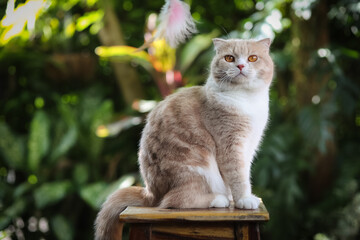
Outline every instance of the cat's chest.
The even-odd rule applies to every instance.
[[[241,119],[246,119],[247,126],[246,133],[246,137],[242,134],[240,134],[242,143],[246,148],[247,154],[249,156],[253,156],[254,152],[257,148],[263,134],[265,128],[268,121],[268,117],[269,107],[268,108],[269,100],[268,95],[264,94],[254,95],[256,96],[250,96],[238,94],[224,96],[223,104],[228,104],[231,108],[233,112],[236,112],[239,117],[240,126],[242,126]]]
[[[262,93],[250,95],[236,92],[228,92],[224,93],[219,93],[216,97],[217,101],[230,111],[236,113],[240,116],[246,116],[250,121],[252,123],[257,125],[258,124],[262,125],[262,124],[266,123],[268,116],[268,104],[269,102],[267,93]]]

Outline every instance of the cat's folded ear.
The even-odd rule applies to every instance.
[[[262,44],[268,49],[270,49],[271,41],[271,39],[270,38],[267,38],[257,41],[258,43]]]
[[[214,46],[216,52],[219,48],[221,46],[227,42],[226,40],[219,38],[216,38],[212,39]]]

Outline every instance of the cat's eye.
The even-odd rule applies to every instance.
[[[235,60],[234,56],[230,55],[227,55],[224,57],[225,61],[230,62],[234,62]]]
[[[258,60],[258,57],[255,55],[251,55],[248,57],[248,61],[250,62],[254,62]]]

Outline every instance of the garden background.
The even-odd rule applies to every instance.
[[[213,54],[211,39],[215,37],[232,38],[270,37],[273,41],[271,52],[277,69],[271,91],[271,117],[267,132],[252,171],[254,192],[262,197],[270,213],[271,220],[262,227],[262,239],[288,240],[293,239],[360,239],[360,30],[360,2],[353,0],[226,0],[186,0],[197,23],[199,33],[175,50],[170,48],[162,41],[157,41],[145,52],[134,53],[134,48],[140,46],[153,33],[157,15],[165,1],[161,0],[144,1],[140,0],[42,0],[28,1],[0,0],[0,160],[0,239],[92,239],[95,216],[106,196],[117,188],[141,183],[137,168],[137,149],[146,114],[156,103],[179,87],[203,84],[208,74],[209,63]]]

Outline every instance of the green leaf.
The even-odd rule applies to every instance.
[[[29,37],[29,32],[25,28],[26,24],[29,24],[29,22],[35,21],[41,13],[45,3],[45,1],[28,1],[25,3],[20,3],[14,9],[14,4],[8,3],[6,14],[1,20],[1,24],[0,41],[0,45],[4,45],[9,42],[13,38],[18,36],[25,37]],[[13,16],[22,16],[15,19]],[[27,9],[25,15],[24,13],[24,9]]]
[[[311,106],[305,107],[300,111],[299,116],[299,125],[302,131],[308,145],[311,146],[317,146],[317,147],[321,153],[326,153],[327,149],[326,147],[328,141],[333,139],[333,134],[330,132],[333,128],[332,124],[329,120],[336,112],[336,107],[332,106],[328,104],[317,106]]]
[[[55,145],[53,151],[51,152],[50,161],[53,162],[60,157],[68,152],[72,146],[76,143],[78,133],[77,131],[77,127],[74,125],[73,125],[60,137],[59,142],[53,144]]]
[[[15,201],[11,206],[6,209],[0,218],[0,229],[3,229],[9,225],[12,219],[18,216],[22,215],[22,214],[26,209],[26,200],[23,198],[22,198],[15,200]]]
[[[95,111],[92,116],[91,123],[90,128],[91,126],[91,135],[89,139],[88,137],[88,144],[91,144],[88,152],[92,154],[90,155],[96,158],[101,152],[103,148],[103,146],[104,140],[95,135],[98,126],[107,123],[112,116],[113,114],[113,105],[112,101],[107,100],[102,103]]]
[[[24,138],[14,135],[9,128],[4,122],[0,122],[0,155],[2,155],[8,165],[9,166],[13,168],[18,169],[24,168],[24,162],[25,142]]]
[[[80,193],[81,197],[92,207],[95,209],[99,209],[101,205],[106,199],[109,195],[118,189],[119,189],[132,186],[136,181],[136,176],[133,174],[129,174],[122,177],[116,181],[109,185],[103,182],[95,183],[87,186],[82,189]]]
[[[97,209],[100,207],[104,199],[101,197],[100,197],[108,185],[104,182],[99,182],[97,183],[96,183],[88,185],[87,186],[82,188],[80,192],[80,195],[85,202],[89,204],[92,208]]]
[[[107,197],[114,192],[119,189],[125,188],[134,185],[136,181],[136,176],[133,174],[128,174],[121,177],[121,178],[114,182],[104,190],[100,196],[99,196],[101,203],[104,202]]]
[[[79,97],[76,95],[72,95],[74,96],[68,95],[64,95],[61,100],[61,101],[58,106],[58,110],[61,115],[61,118],[67,123],[65,124],[71,125],[76,124],[77,118],[76,120],[76,115],[73,108],[71,108],[67,102],[69,101],[68,98],[74,99],[73,98],[77,99]],[[66,96],[68,97],[65,97]]]
[[[104,15],[104,11],[101,9],[99,9],[99,10],[86,13],[82,16],[77,19],[76,24],[76,30],[78,31],[82,31],[91,25],[97,22],[101,21]]]
[[[33,185],[32,185],[27,182],[23,182],[23,183],[17,186],[14,191],[14,197],[15,199],[21,197],[33,187]]]
[[[0,217],[0,229],[5,229],[10,223],[12,219],[11,217],[7,216],[3,216],[5,215],[1,216]],[[2,239],[1,237],[0,239]]]
[[[123,61],[125,62],[132,61],[140,65],[150,72],[153,68],[151,62],[151,58],[147,52],[143,51],[137,51],[137,48],[129,46],[114,46],[110,47],[100,46],[95,49],[95,53],[99,56],[103,58],[108,58],[112,60]]]
[[[51,226],[54,231],[57,238],[57,239],[62,240],[72,240],[74,237],[74,229],[73,224],[72,224],[62,215],[57,215],[51,219]]]
[[[107,100],[103,102],[99,108],[97,108],[93,116],[92,122],[92,126],[90,127],[94,128],[91,130],[96,130],[99,125],[107,123],[112,116],[113,114],[113,102],[108,100]]]
[[[69,191],[71,187],[71,183],[68,181],[63,181],[61,182],[45,183],[37,189],[36,189],[34,193],[35,203],[37,207],[41,209],[47,206],[55,203],[63,199]]]
[[[208,48],[212,45],[212,39],[220,34],[219,30],[215,29],[211,33],[198,35],[191,39],[188,44],[186,44],[184,48],[181,52],[180,61],[180,70],[181,72],[185,72],[188,68],[195,60],[199,55],[202,52]]]
[[[356,59],[360,58],[360,53],[358,51],[351,49],[343,47],[342,46],[341,51],[342,53],[347,56],[352,58]]]
[[[78,130],[78,125],[76,122],[76,116],[73,110],[69,106],[68,104],[61,103],[58,107],[58,111],[60,112],[62,121],[57,121],[54,127],[54,135],[52,143],[52,149],[50,157],[50,162],[54,163],[60,157],[66,154],[76,143],[78,136],[79,128]]]
[[[73,174],[73,178],[77,184],[81,185],[86,183],[88,181],[89,177],[89,171],[90,173],[89,167],[85,164],[77,164],[75,167]]]
[[[37,111],[30,125],[30,132],[28,142],[28,165],[31,171],[36,171],[40,164],[41,160],[46,154],[48,152],[50,139],[49,138],[49,133],[50,123],[47,115],[42,111]]]

